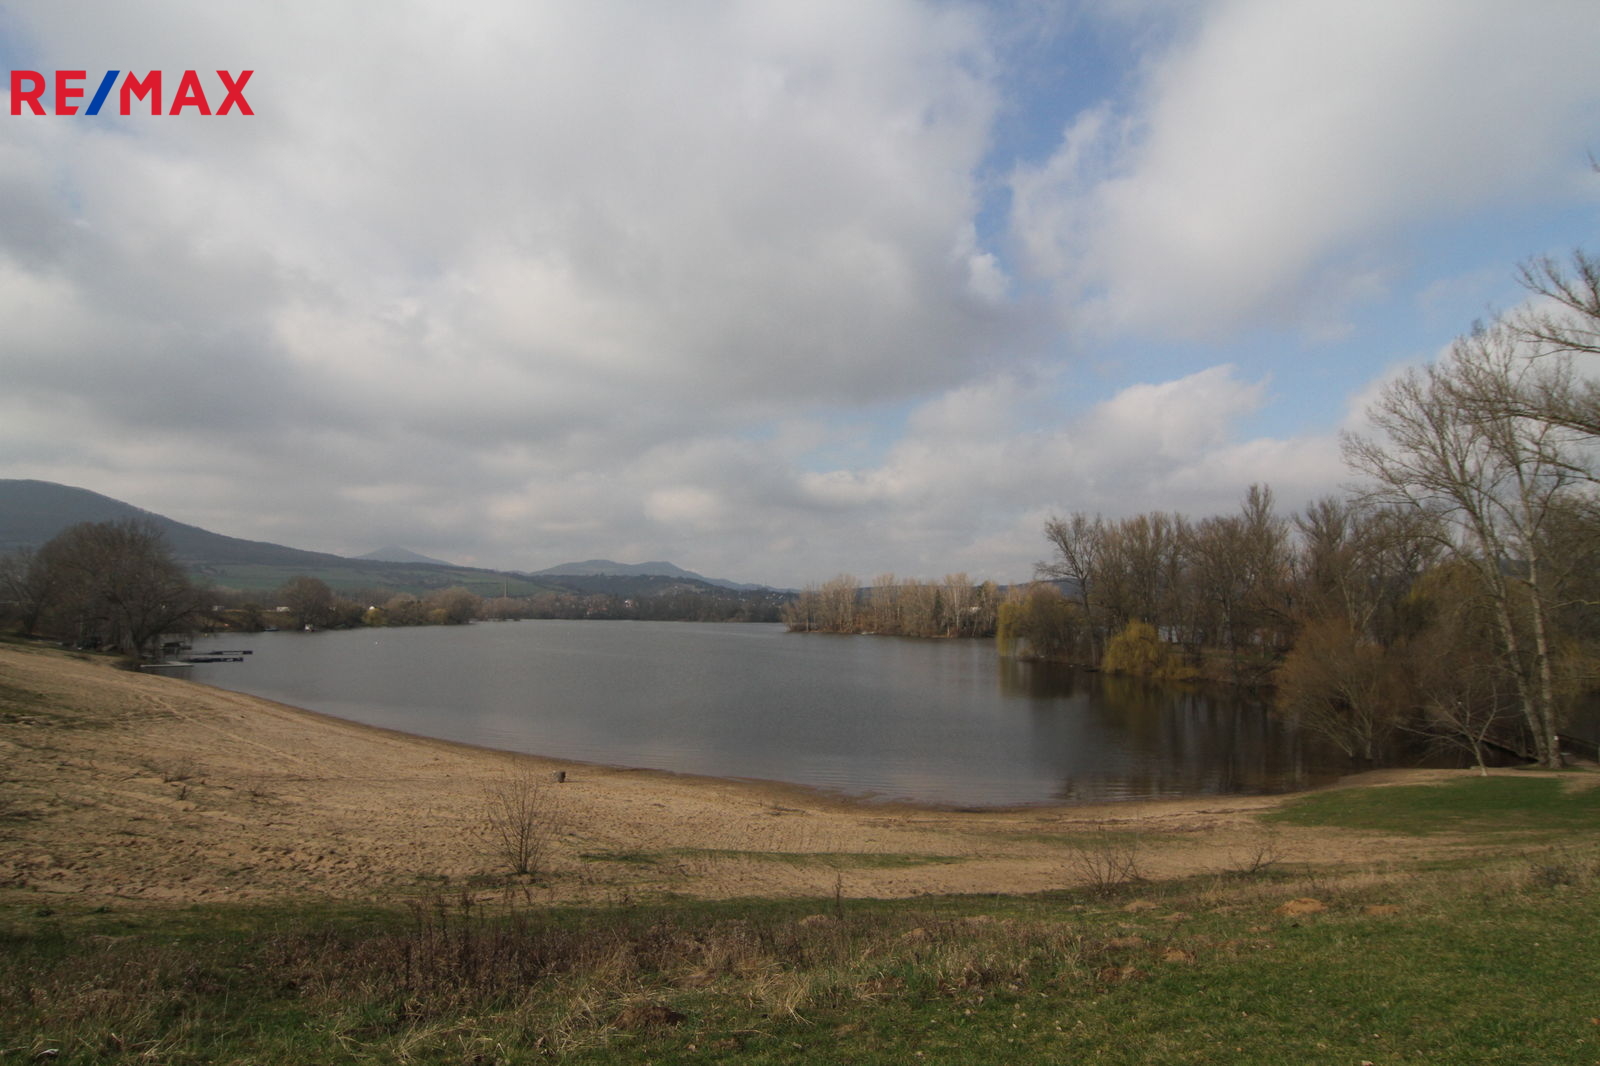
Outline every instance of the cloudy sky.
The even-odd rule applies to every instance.
[[[1293,507],[1346,481],[1335,440],[1386,373],[1433,356],[1476,319],[1517,304],[1516,263],[1600,238],[1600,9],[1590,0],[1150,0],[935,2],[900,0],[506,0],[457,5],[427,0],[138,1],[0,0],[0,67],[87,71],[85,104],[105,70],[168,71],[200,70],[218,106],[217,69],[254,71],[245,93],[254,116],[0,115],[0,474],[79,485],[223,533],[354,555],[390,542],[462,563],[528,570],[582,558],[668,559],[712,576],[795,585],[843,573],[1026,578],[1045,550],[1040,527],[1053,512],[1225,511],[1257,480]]]

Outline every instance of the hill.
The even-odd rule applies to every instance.
[[[559,578],[615,577],[640,578],[666,578],[698,583],[740,591],[767,591],[769,586],[735,582],[724,579],[710,578],[663,560],[633,564],[620,563],[606,559],[591,559],[580,562],[565,563],[535,572],[529,576]]]
[[[214,533],[85,489],[36,480],[0,479],[0,553],[41,546],[65,528],[79,523],[131,520],[146,520],[162,532],[175,557],[196,579],[221,588],[253,593],[275,589],[297,575],[314,577],[341,591],[374,590],[421,595],[458,584],[482,596],[523,595],[556,589],[555,584],[516,574],[437,563],[350,558]]]
[[[0,552],[40,546],[67,527],[83,522],[143,520],[151,523],[162,532],[175,557],[187,566],[278,565],[313,567],[345,564],[350,561],[333,554],[301,550],[267,542],[253,541],[213,533],[85,489],[36,480],[0,479]]]
[[[375,561],[397,563],[409,563],[448,566],[455,565],[446,561],[430,557],[398,546],[389,545],[353,558],[365,561]]]
[[[0,554],[43,545],[61,531],[80,522],[146,520],[162,532],[175,557],[199,581],[220,589],[259,593],[277,589],[295,576],[311,576],[344,593],[423,594],[458,585],[484,597],[528,596],[543,592],[609,596],[622,600],[670,597],[726,597],[728,592],[757,594],[750,602],[773,610],[769,588],[710,579],[666,562],[623,564],[598,559],[566,564],[533,574],[458,566],[390,545],[356,559],[217,534],[85,489],[36,480],[0,479]],[[671,611],[669,617],[696,617],[686,602]]]

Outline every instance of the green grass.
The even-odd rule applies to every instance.
[[[580,858],[588,862],[596,862],[615,863],[634,866],[652,866],[661,863],[666,857],[666,852],[635,849],[582,852]]]
[[[814,1063],[1330,1063],[1574,1064],[1600,1061],[1595,988],[1600,981],[1600,851],[1572,847],[1502,859],[1494,869],[1410,871],[1384,880],[1230,876],[1138,887],[1107,897],[1062,892],[1028,897],[954,897],[896,901],[675,901],[642,907],[510,909],[443,897],[407,908],[222,906],[108,911],[14,902],[0,908],[0,1061],[27,1061],[53,1047],[60,1063]],[[1328,909],[1302,918],[1276,913],[1283,899],[1311,894]]]
[[[1436,785],[1402,786],[1337,790],[1306,795],[1290,801],[1265,820],[1303,826],[1325,826],[1404,834],[1471,833],[1562,833],[1600,830],[1600,788],[1569,788],[1566,778],[1500,776],[1463,778]]]

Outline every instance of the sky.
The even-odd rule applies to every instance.
[[[1285,512],[1350,483],[1337,444],[1389,375],[1436,357],[1476,321],[1518,306],[1517,263],[1596,246],[1600,220],[1600,8],[1590,0],[1001,0],[973,3],[896,0],[494,0],[464,6],[428,0],[135,0],[0,0],[0,68],[86,71],[84,106],[105,71],[166,71],[168,108],[183,70],[197,69],[215,110],[224,94],[213,72],[250,70],[246,114],[18,114],[0,106],[0,474],[84,487],[219,533],[350,555],[393,544],[461,564],[528,571],[576,559],[666,560],[715,577],[793,587],[843,574],[1025,580],[1048,553],[1042,526],[1054,514],[1231,511],[1252,482],[1270,484]]]

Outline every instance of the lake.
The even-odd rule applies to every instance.
[[[959,806],[987,806],[1286,791],[1330,780],[1349,767],[1249,699],[1228,691],[1190,692],[1044,664],[998,659],[992,642],[788,633],[781,625],[550,620],[432,627],[222,636],[196,642],[195,649],[251,648],[244,663],[204,664],[183,672],[195,680],[360,722],[439,738],[588,762],[803,784],[859,796]]]

